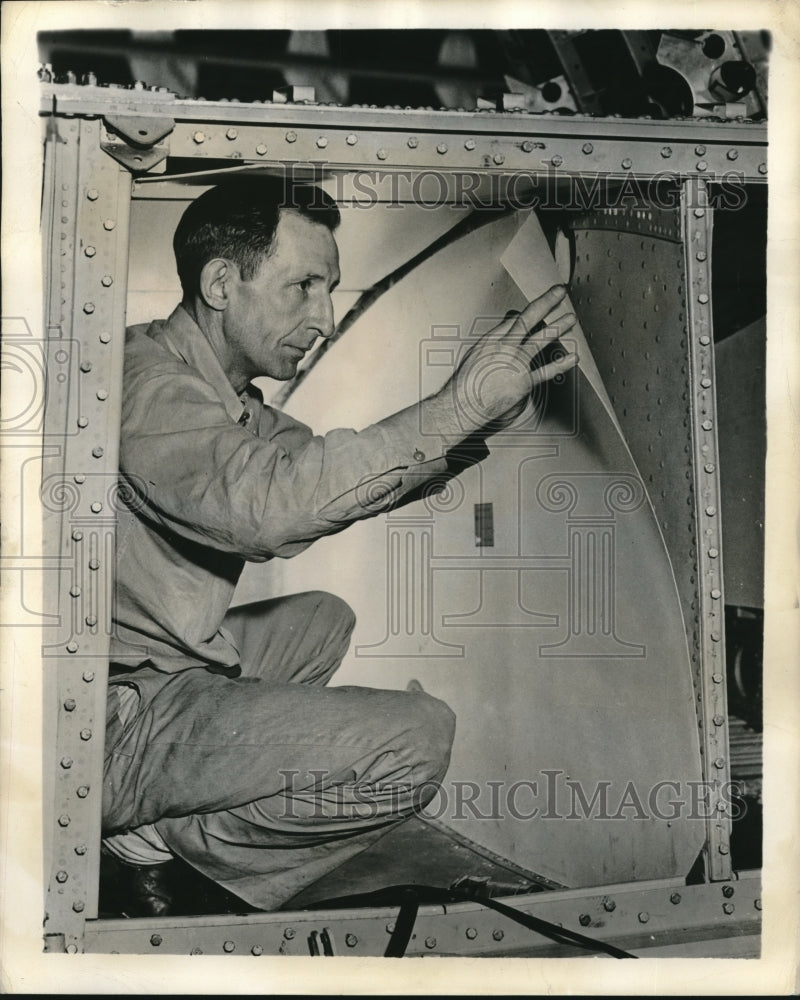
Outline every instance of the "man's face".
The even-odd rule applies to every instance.
[[[263,375],[282,380],[293,378],[300,361],[319,336],[329,337],[334,329],[331,292],[339,280],[338,251],[333,235],[328,228],[292,210],[281,210],[271,252],[251,281],[236,280],[232,283],[230,301],[224,316],[224,334],[229,357],[226,367],[233,382],[239,375],[246,381]]]

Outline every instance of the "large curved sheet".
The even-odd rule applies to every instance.
[[[427,811],[436,823],[528,870],[572,886],[684,875],[703,844],[703,823],[689,814],[698,812],[699,750],[686,638],[669,560],[635,466],[606,405],[582,372],[549,389],[542,419],[529,415],[491,442],[492,454],[440,493],[357,525],[281,565],[281,592],[324,587],[347,599],[359,615],[352,649],[336,681],[402,689],[413,679],[454,707],[459,722],[446,786]],[[363,316],[293,396],[287,409],[320,431],[336,426],[364,426],[441,385],[460,341],[526,301],[500,259],[525,220],[510,216],[470,234],[441,252],[388,292]]]

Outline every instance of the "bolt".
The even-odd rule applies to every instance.
[[[88,245],[84,251],[85,255],[90,258],[94,257],[96,253],[96,249],[93,245]]]
[[[80,735],[80,739],[83,741],[89,741],[92,736],[92,731],[87,728],[81,730]]]
[[[113,283],[113,277],[110,275],[104,275],[101,280],[102,286],[106,287],[110,287]]]
[[[74,529],[71,535],[72,539],[77,542],[81,541],[83,538],[83,532],[78,529]]]
[[[385,928],[387,933],[394,933],[395,928],[395,924],[394,922],[391,922],[387,923]]]
[[[522,144],[522,149],[524,153],[529,153],[533,150],[534,146],[533,142],[529,140],[525,140]]]
[[[86,854],[88,849],[86,844],[80,844],[75,847],[75,851],[76,855],[82,856]]]
[[[75,710],[76,706],[76,702],[74,698],[69,698],[64,701],[63,706],[66,711],[71,712]]]
[[[238,136],[238,130],[232,127],[227,129],[226,134],[227,139],[231,140],[235,140]]]
[[[591,925],[591,917],[588,913],[584,913],[579,915],[579,923],[585,927]]]
[[[78,952],[78,948],[76,944],[69,944],[66,949],[67,953],[71,954],[75,954]]]
[[[464,144],[465,150],[471,151],[476,148],[476,143],[474,139],[467,139]],[[523,143],[523,148],[524,150],[526,145],[530,145],[532,150],[532,144],[528,143]]]
[[[161,935],[157,934],[153,934],[150,938],[150,942],[152,946],[157,947],[161,945],[163,939],[162,939]]]
[[[87,196],[88,200],[92,201],[96,201],[99,197],[99,193],[97,189],[91,188],[87,191]]]
[[[762,910],[762,902],[761,898],[756,898],[754,901],[754,905],[757,910]]]
[[[91,302],[86,302],[83,307],[83,311],[87,314],[92,314],[95,310],[95,305]]]
[[[474,940],[477,936],[477,930],[469,926],[466,930],[466,937],[470,940]]]
[[[504,154],[500,153],[496,153],[493,157],[493,162],[498,166],[503,164],[505,160]]]
[[[226,953],[232,953],[235,949],[235,942],[228,940],[223,943],[223,951]]]
[[[704,251],[698,251],[696,255],[696,259],[701,262],[705,262],[707,259],[707,253]]]
[[[358,139],[356,135],[351,133],[346,136],[346,143],[351,146],[355,145],[357,143]]]
[[[643,911],[638,913],[638,918],[639,922],[643,923],[647,923],[650,918],[649,913]]]
[[[758,167],[758,172],[764,176],[767,172],[767,167],[766,163],[761,163]]]
[[[608,912],[613,912],[616,908],[616,904],[613,899],[607,898],[603,902],[604,909]]]
[[[82,673],[82,678],[86,683],[90,683],[94,680],[95,676],[95,672],[91,670],[87,670]]]
[[[495,941],[499,941],[503,940],[504,936],[504,932],[500,929],[497,929],[492,932],[492,937]]]
[[[707,171],[707,164],[705,160],[701,160],[697,162],[696,167],[698,171],[703,172]]]
[[[585,142],[582,147],[582,152],[587,155],[591,154],[595,148],[591,142]]]
[[[108,344],[111,339],[110,333],[106,332],[101,332],[99,336],[99,340],[104,344]]]
[[[696,208],[694,211],[694,215],[696,218],[700,218],[704,217],[705,214],[704,209],[700,208]]]
[[[734,149],[730,149],[727,153],[727,158],[730,160],[736,160],[738,157],[738,150]]]
[[[670,902],[675,905],[680,904],[682,898],[680,892],[673,892],[670,896]]]
[[[109,218],[104,221],[103,226],[105,230],[110,231],[114,229],[116,224],[114,220]]]
[[[99,401],[105,401],[108,397],[108,391],[105,389],[101,389],[97,391],[96,396]]]
[[[316,141],[316,146],[319,148],[325,148],[328,144],[328,139],[324,136],[319,136]]]
[[[69,592],[72,597],[75,598],[79,597],[81,594],[81,589],[77,586],[73,586]]]
[[[78,648],[78,644],[74,640],[70,640],[66,645],[66,649],[68,653],[73,654],[77,652]]]
[[[734,895],[735,891],[734,887],[731,885],[725,885],[722,889],[722,893],[725,898],[730,898]]]
[[[703,145],[699,145],[695,147],[695,154],[698,156],[704,156],[706,152],[706,147]]]
[[[705,335],[699,338],[699,343],[703,346],[708,346],[710,343],[710,337]]]
[[[702,304],[708,303],[709,297],[707,293],[700,293],[698,296],[698,302]]]
[[[91,372],[92,368],[92,363],[87,360],[80,363],[80,369],[83,373],[87,373]]]
[[[706,377],[701,379],[700,383],[702,388],[710,388],[712,384],[711,378]]]
[[[713,716],[712,720],[715,726],[722,726],[725,720],[723,715],[718,714]]]
[[[205,135],[203,131],[197,130],[199,131],[194,132],[193,137],[194,142],[198,144],[202,144],[205,140]]]
[[[709,506],[705,508],[705,512],[707,516],[714,516],[716,513],[716,508],[712,506]]]
[[[262,156],[266,154],[267,150],[266,145],[262,144],[258,144],[256,147],[256,151],[258,155]]]
[[[88,615],[85,620],[86,624],[91,628],[97,625],[97,618],[93,615]]]
[[[104,453],[102,446],[97,446],[92,449],[92,456],[99,459],[103,457]]]
[[[623,159],[621,166],[622,164],[623,169],[630,169],[632,165],[632,162],[630,158]]]
[[[102,503],[98,501],[94,501],[90,506],[91,511],[94,513],[98,513],[102,511],[103,507]]]
[[[387,152],[383,147],[377,150],[376,156],[380,160],[385,160],[387,157]]]
[[[84,911],[85,906],[84,902],[80,900],[75,900],[72,905],[72,909],[77,913]]]
[[[724,913],[729,915],[733,913],[735,909],[735,904],[729,902],[724,903],[722,908]]]
[[[62,827],[67,827],[70,823],[70,818],[67,814],[62,814],[58,819],[58,824]]]
[[[286,940],[292,940],[295,936],[295,930],[291,927],[286,927],[284,931],[283,935]]]
[[[77,426],[80,428],[85,428],[89,422],[87,416],[80,416],[77,421]]]
[[[437,152],[441,155],[446,154],[448,150],[448,146],[444,143],[439,143],[436,148]]]
[[[434,949],[437,944],[437,938],[430,936],[425,938],[425,947],[429,949]]]
[[[563,164],[563,158],[560,154],[556,154],[551,157],[551,162],[552,166],[557,168]]]
[[[721,590],[715,588],[710,591],[711,599],[717,600],[721,598]]]
[[[297,135],[295,131],[289,130],[285,136],[285,141],[289,143],[293,143],[297,140]]]
[[[667,158],[671,157],[673,151],[671,147],[666,146],[661,148],[661,155],[663,158]]]
[[[721,844],[718,848],[718,852],[723,855],[729,855],[729,847],[725,844]]]
[[[100,565],[99,560],[95,559],[90,559],[88,565],[90,570],[95,571],[99,569]]]
[[[65,883],[68,879],[68,875],[66,871],[61,870],[56,873],[56,878],[57,882],[61,883]]]
[[[347,933],[345,937],[345,943],[348,947],[352,948],[356,946],[358,942],[357,936],[351,933]]]
[[[713,765],[717,769],[723,769],[725,766],[725,759],[721,757],[714,759]]]
[[[89,786],[82,785],[77,790],[77,796],[82,799],[88,797],[90,791]]]
[[[417,148],[419,140],[416,136],[410,136],[407,141],[407,146],[412,149]]]

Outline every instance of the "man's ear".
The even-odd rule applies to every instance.
[[[228,286],[231,280],[235,278],[233,266],[223,258],[214,258],[206,263],[201,270],[199,286],[200,295],[207,306],[216,311],[222,311],[227,307],[229,299]]]

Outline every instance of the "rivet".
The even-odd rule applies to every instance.
[[[504,936],[504,932],[500,929],[497,929],[492,932],[492,937],[495,941],[499,941],[503,940]]]
[[[115,220],[109,218],[104,221],[103,224],[104,229],[108,231],[112,231],[116,226]]]
[[[710,595],[712,599],[716,600],[720,599],[721,595],[721,590],[715,588],[711,590]]]
[[[467,139],[464,144],[465,149],[471,151],[475,149],[476,143],[474,139]],[[526,144],[530,145],[531,149],[533,148],[531,143],[523,143],[523,149],[525,149]]]
[[[724,723],[724,716],[718,714],[713,717],[713,722],[715,726],[722,726]]]
[[[83,428],[87,427],[89,422],[87,417],[82,415],[77,419],[76,423],[79,428]]]
[[[66,871],[61,870],[56,873],[56,881],[60,883],[65,883],[68,879],[68,875]]]
[[[291,927],[286,927],[284,931],[283,935],[286,940],[292,940],[295,936],[295,930]]]
[[[534,148],[533,142],[529,140],[525,140],[522,144],[522,151],[526,153],[532,152]],[[467,148],[474,148],[474,141],[468,140],[473,143],[472,147]],[[584,152],[587,151],[584,145]],[[588,151],[591,152],[591,149]]]
[[[718,549],[714,547],[710,547],[708,551],[708,556],[713,559],[718,557]]]
[[[92,368],[92,363],[87,360],[80,363],[80,369],[83,373],[87,373],[91,372]]]
[[[346,143],[351,146],[355,145],[357,143],[358,139],[356,135],[351,133],[346,136]]]
[[[58,819],[58,824],[62,827],[67,827],[71,821],[69,816],[63,813]]]
[[[725,885],[722,889],[723,896],[727,898],[731,898],[735,893],[735,888],[731,885]]]
[[[563,158],[560,154],[556,154],[552,156],[550,161],[553,167],[560,167],[563,163]]]
[[[736,160],[738,157],[738,149],[730,149],[727,153],[727,158],[730,160]]]
[[[93,513],[97,513],[101,512],[103,508],[103,503],[96,501],[91,504],[90,508]]]
[[[698,171],[705,172],[707,169],[707,164],[705,160],[701,160],[697,162],[696,167]]]
[[[704,467],[705,472],[710,474],[714,472],[715,470],[715,465],[712,463],[707,463]]]
[[[78,528],[72,530],[71,536],[74,541],[81,541],[83,538],[83,532]]]
[[[623,169],[630,169],[632,165],[632,162],[630,158],[626,158],[622,160],[622,164]]]
[[[705,377],[701,379],[700,384],[702,388],[710,388],[712,384],[711,378]]]
[[[735,909],[735,905],[731,902],[727,902],[722,905],[723,912],[729,915],[733,913]]]
[[[267,153],[267,148],[265,144],[258,144],[256,147],[256,151],[257,155],[262,156]]]
[[[647,923],[650,918],[649,913],[645,911],[641,911],[638,915],[639,922],[643,923]]]
[[[297,139],[297,135],[295,131],[289,130],[285,136],[285,141],[290,143],[294,143]]]
[[[232,127],[227,129],[226,134],[227,139],[231,140],[235,140],[238,136],[238,130]]]
[[[71,712],[75,710],[76,706],[76,702],[73,698],[69,698],[64,701],[63,706],[67,712]]]
[[[715,768],[722,770],[725,766],[725,759],[720,757],[715,759],[713,763]]]
[[[700,208],[696,208],[693,213],[696,218],[700,218],[704,217],[705,213],[704,209]]]
[[[194,142],[198,144],[202,144],[205,140],[205,133],[199,130],[193,133],[193,138]]]
[[[101,332],[99,336],[100,341],[105,344],[109,343],[111,339],[110,333],[106,332]]]
[[[493,157],[493,162],[497,165],[502,165],[505,160],[504,154],[500,153],[496,153]]]
[[[100,565],[99,560],[95,559],[90,559],[88,565],[90,570],[94,571],[98,570]]]
[[[695,147],[695,154],[698,156],[704,156],[706,152],[706,147],[703,145],[699,145]]]
[[[709,302],[709,297],[707,293],[700,293],[698,296],[698,300],[701,304],[705,304]]]
[[[92,449],[92,456],[98,459],[103,457],[104,453],[104,449],[100,446],[97,446]]]
[[[385,929],[387,933],[394,933],[395,928],[395,924],[394,922],[390,922],[386,924]]]
[[[425,947],[429,949],[434,949],[436,946],[438,940],[434,937],[430,936],[425,938]]]
[[[102,277],[101,282],[102,286],[106,287],[110,287],[113,283],[113,277],[107,274]]]
[[[68,653],[73,654],[78,651],[78,644],[74,640],[70,640],[66,645],[66,649]]]
[[[582,147],[582,152],[587,155],[591,154],[595,148],[591,142],[585,142]]]
[[[707,253],[701,250],[696,253],[696,259],[701,262],[705,262],[707,259]]]
[[[87,670],[83,672],[82,677],[83,681],[87,683],[91,683],[95,677],[95,672],[91,670]]]
[[[377,150],[376,156],[380,160],[385,160],[387,157],[387,152],[383,147]]]
[[[91,302],[86,302],[83,307],[83,311],[87,314],[92,314],[95,310],[95,305]]]
[[[358,944],[358,939],[356,935],[349,932],[345,937],[345,944],[349,947],[354,947]]]
[[[608,912],[613,912],[616,908],[616,902],[612,899],[605,899],[603,902],[604,909]]]
[[[706,515],[710,517],[714,516],[716,513],[716,508],[712,506],[706,506],[705,511]]]
[[[63,769],[68,769],[72,767],[73,763],[73,759],[67,756],[61,758],[60,764]]]
[[[437,152],[441,155],[446,154],[448,150],[448,146],[444,143],[439,143],[436,148]]]
[[[92,736],[92,731],[89,729],[82,729],[80,732],[80,739],[83,741],[89,741]]]
[[[96,248],[92,245],[88,245],[84,251],[85,256],[91,258],[95,256],[96,252]]]
[[[91,628],[97,625],[97,619],[95,615],[90,615],[85,618],[86,625]]]
[[[419,140],[416,136],[410,136],[407,141],[407,146],[412,149],[417,148]],[[467,146],[467,143],[464,144],[468,148],[474,148],[474,142],[472,147]]]
[[[87,797],[89,794],[89,787],[84,785],[85,786],[80,786],[77,790],[77,796],[82,799]]]
[[[671,147],[666,146],[661,148],[661,155],[663,158],[667,158],[671,157],[673,151]]]
[[[97,399],[101,401],[105,401],[108,397],[108,391],[105,389],[99,389],[96,394]]]
[[[761,898],[756,898],[754,901],[754,906],[759,912],[762,908],[762,902]]]
[[[76,944],[72,943],[67,946],[66,951],[70,954],[75,954],[78,952],[78,948]]]
[[[591,916],[586,913],[582,913],[579,917],[579,922],[583,927],[591,925]]]
[[[76,855],[81,856],[85,855],[88,849],[86,844],[78,844],[74,849]]]
[[[767,167],[766,163],[761,163],[758,167],[758,172],[764,176],[767,172]]]
[[[468,939],[473,940],[477,937],[477,930],[472,927],[468,927],[465,932]]]
[[[725,844],[721,844],[718,848],[718,852],[723,855],[729,855],[729,847]]]
[[[153,934],[150,938],[150,944],[155,947],[157,947],[161,945],[163,939],[162,939],[161,935],[157,934]]]
[[[76,586],[71,587],[69,592],[72,597],[75,598],[79,597],[81,594],[81,588]]]
[[[235,942],[228,940],[223,943],[223,951],[227,953],[232,953],[235,949]]]
[[[85,907],[85,903],[81,900],[77,900],[72,903],[72,908],[74,912],[79,913],[83,911]]]
[[[99,197],[99,193],[97,189],[91,188],[87,191],[87,196],[88,200],[92,201],[96,201]]]
[[[682,899],[680,892],[673,892],[670,896],[670,902],[675,905],[679,905]]]
[[[328,141],[327,137],[323,136],[319,136],[316,141],[316,146],[319,148],[324,148],[328,145]]]

